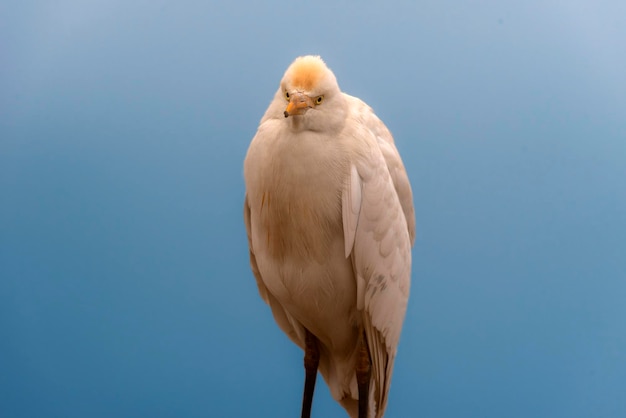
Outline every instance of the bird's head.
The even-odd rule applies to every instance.
[[[276,112],[280,112],[282,117],[290,119],[290,124],[298,129],[321,130],[327,130],[344,118],[344,101],[336,79],[333,73],[319,56],[303,56],[297,58],[287,69],[281,81],[279,89],[276,94],[272,108]]]

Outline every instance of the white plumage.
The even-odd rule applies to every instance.
[[[334,75],[318,56],[298,57],[287,70],[249,148],[244,165],[246,189],[244,216],[249,241],[251,265],[261,296],[270,306],[276,322],[292,341],[307,351],[307,333],[315,337],[312,346],[319,354],[319,369],[333,396],[347,411],[352,418],[358,416],[359,387],[356,370],[363,362],[363,356],[359,357],[359,347],[367,347],[371,366],[367,404],[370,417],[381,417],[384,413],[396,352],[409,295],[412,246],[415,228],[411,188],[401,159],[388,129],[365,103],[340,91]]]

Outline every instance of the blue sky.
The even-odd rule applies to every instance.
[[[626,206],[626,7],[624,1],[426,2],[288,2],[112,1],[15,2],[0,6],[0,414],[7,417],[299,417],[303,378],[302,353],[279,331],[258,293],[248,265],[242,214],[243,185],[242,164],[246,149],[287,65],[298,55],[319,53],[333,69],[343,90],[367,101],[393,132],[413,184],[417,223],[411,296],[391,389],[387,417],[626,417]],[[323,384],[318,384],[312,413],[317,417],[345,416]]]

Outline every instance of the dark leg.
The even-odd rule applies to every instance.
[[[358,418],[368,418],[369,394],[371,371],[371,361],[365,335],[363,334],[360,344],[357,360],[356,371],[359,398],[358,401]]]
[[[306,376],[303,396],[302,411],[301,418],[310,418],[314,390],[319,362],[319,350],[317,338],[307,330],[305,329],[306,334],[305,339],[305,350],[304,363]]]

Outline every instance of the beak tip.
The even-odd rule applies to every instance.
[[[289,112],[288,111],[284,111],[284,116],[286,119],[289,115]]]

